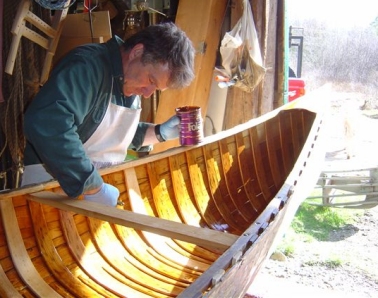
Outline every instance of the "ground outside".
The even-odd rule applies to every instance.
[[[304,297],[309,298],[315,297],[328,298],[356,298],[355,294],[346,293],[341,291],[333,290],[321,289],[298,284],[292,281],[288,281],[282,278],[271,276],[267,274],[259,274],[256,278],[254,282],[247,292],[244,298],[275,298],[279,297],[302,298]]]
[[[308,267],[293,267],[294,262],[281,263],[273,260],[267,260],[267,267],[259,272],[244,298],[274,298],[278,297],[303,298],[319,297],[324,298],[347,298],[378,297],[378,278],[375,272],[378,259],[376,254],[378,245],[377,239],[378,207],[366,210],[360,221],[354,224],[354,233],[345,238],[327,242],[315,247],[308,254],[313,253],[315,257],[318,249],[323,246],[325,250],[333,250],[343,255],[347,253],[354,257],[354,263],[359,263],[363,269],[366,264],[366,270],[360,270],[347,264],[337,271],[323,269],[317,266],[311,267],[311,273]],[[327,148],[325,162],[325,166],[334,166],[346,165],[352,168],[358,168],[366,164],[370,166],[378,165],[378,158],[377,154],[378,140],[376,133],[378,129],[378,102],[376,110],[364,110],[362,96],[351,93],[337,93],[330,94],[331,109],[329,123]],[[297,257],[304,262],[306,253],[301,252]],[[332,288],[328,289],[324,287],[332,283]]]

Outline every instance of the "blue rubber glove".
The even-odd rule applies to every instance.
[[[160,125],[160,134],[164,139],[165,140],[170,140],[175,139],[179,137],[179,128],[180,120],[178,116],[174,115],[168,120]]]
[[[116,207],[118,199],[119,195],[119,190],[115,187],[109,184],[105,183],[103,183],[100,190],[97,193],[93,194],[84,194],[84,200],[99,203],[104,205]]]

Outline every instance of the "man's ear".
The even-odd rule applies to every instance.
[[[140,58],[142,55],[144,51],[144,45],[140,43],[138,44],[136,44],[131,50],[129,54],[129,59],[131,60],[136,58]]]

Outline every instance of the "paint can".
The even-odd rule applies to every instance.
[[[196,145],[203,141],[204,136],[203,129],[203,120],[201,114],[201,108],[197,106],[185,106],[176,108],[176,114],[180,120],[180,135],[179,137],[181,146],[187,146]]]

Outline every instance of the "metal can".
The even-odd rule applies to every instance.
[[[197,106],[185,106],[176,108],[176,114],[180,120],[180,144],[183,146],[189,146],[198,144],[203,141],[204,134],[203,131],[203,120],[201,114],[201,108]]]

